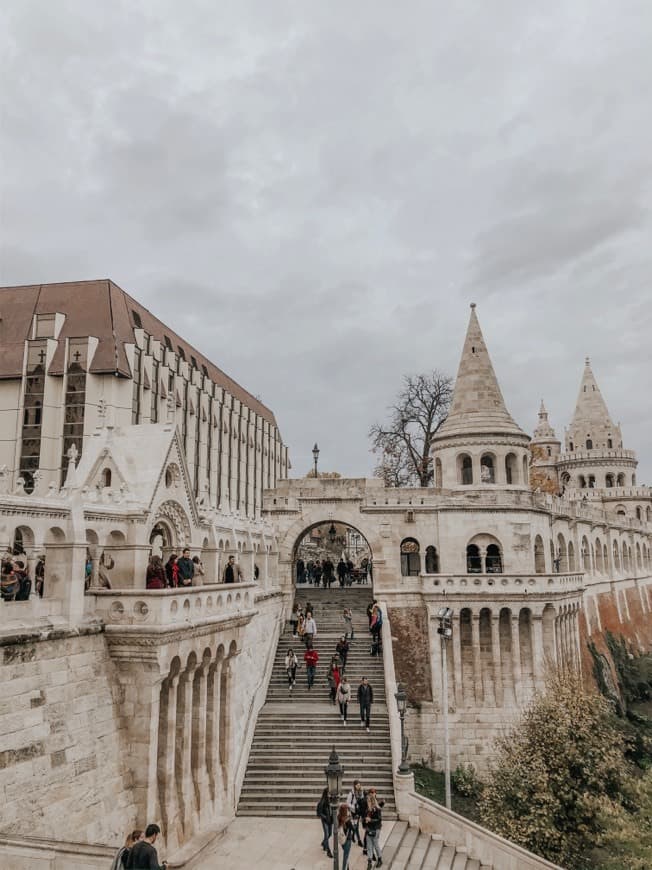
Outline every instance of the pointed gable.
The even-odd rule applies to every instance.
[[[587,356],[585,363],[576,404],[574,415],[567,433],[567,445],[573,443],[576,449],[605,449],[622,447],[622,438],[619,426],[613,422],[592,370],[590,360]]]

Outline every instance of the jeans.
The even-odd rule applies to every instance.
[[[348,866],[349,856],[351,849],[352,844],[352,840],[347,839],[347,840],[342,846],[343,861],[342,862],[342,870],[348,870]]]
[[[287,669],[288,685],[289,687],[293,685],[296,679],[296,665]]]
[[[370,719],[371,705],[360,705],[360,717],[361,721],[365,723],[367,728],[370,726]]]
[[[325,851],[330,849],[330,840],[332,833],[332,822],[327,821],[322,818],[321,820],[323,832],[322,848],[323,847]]]
[[[354,631],[352,621],[352,620],[347,618],[345,619],[346,627],[346,633],[350,638],[352,641],[354,638]]]
[[[315,670],[315,666],[310,666],[310,665],[306,667],[307,681],[308,688],[311,688],[314,682]]]
[[[373,832],[369,831],[367,833],[367,856],[368,860],[372,860],[375,858],[382,859],[382,854],[379,842],[379,832],[377,831]]]
[[[347,714],[348,702],[344,702],[343,704],[342,701],[339,705],[340,711],[342,717],[345,722],[347,721]]]

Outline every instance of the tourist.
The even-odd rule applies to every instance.
[[[150,557],[146,573],[146,589],[164,589],[166,585],[166,572],[161,559],[157,554]]]
[[[188,548],[184,548],[181,558],[177,561],[179,581],[179,585],[184,587],[191,586],[194,575],[194,564],[190,556],[190,551]]]
[[[144,832],[139,830],[135,830],[127,834],[124,845],[118,851],[111,866],[111,870],[122,870],[127,867],[127,863],[131,849],[135,844],[137,842],[144,838]]]
[[[297,629],[299,621],[299,605],[295,602],[293,606],[291,615],[289,619],[293,637],[296,638],[297,636]]]
[[[343,673],[346,668],[347,660],[350,646],[345,636],[342,636],[336,646],[336,651],[338,656],[341,663],[341,670]]]
[[[379,655],[382,650],[381,636],[382,626],[382,612],[380,607],[376,604],[374,604],[372,611],[370,626],[370,630],[372,634],[372,640],[371,655]]]
[[[348,704],[351,698],[351,688],[346,676],[343,675],[337,690],[337,699],[339,706],[341,719],[345,727],[347,723],[347,718]]]
[[[224,570],[223,579],[223,583],[227,584],[228,583],[243,582],[243,575],[239,565],[235,563],[235,556],[230,555]]]
[[[311,611],[307,610],[303,627],[304,635],[304,641],[307,646],[312,643],[317,634],[317,627]]]
[[[331,585],[334,579],[334,567],[332,562],[328,558],[323,561],[322,568],[323,588],[330,588]]]
[[[345,584],[345,581],[347,573],[347,568],[346,564],[341,557],[337,565],[337,574],[340,587],[343,588]]]
[[[319,653],[309,644],[304,654],[304,660],[306,668],[307,685],[309,691],[314,683],[315,672],[319,659]]]
[[[160,833],[160,827],[156,824],[149,824],[146,829],[144,838],[135,843],[130,851],[126,866],[130,870],[164,870],[167,866],[167,862],[162,862],[159,866],[157,851],[154,846],[157,838]]]
[[[353,824],[350,810],[347,804],[345,803],[340,805],[337,818],[338,832],[338,841],[342,848],[343,859],[342,866],[342,870],[348,870],[349,856],[352,844],[355,838],[355,828]]]
[[[336,658],[332,660],[327,677],[329,688],[329,696],[333,705],[336,705],[336,699],[341,679],[341,676],[338,661]]]
[[[90,553],[87,549],[87,553],[85,563],[85,581],[84,588],[87,592],[91,585],[93,565],[93,561]]]
[[[330,848],[330,840],[332,833],[332,821],[328,789],[326,786],[323,791],[320,799],[317,805],[317,814],[322,824],[323,836],[321,844],[322,848],[326,853],[329,859],[333,859],[333,854]]]
[[[290,648],[287,653],[285,659],[285,665],[288,681],[288,686],[290,693],[296,682],[296,672],[298,664],[298,660],[294,651]]]
[[[45,555],[40,555],[38,559],[35,570],[35,589],[39,597],[43,597],[44,588],[45,566]]]
[[[363,841],[360,835],[359,827],[361,819],[364,822],[367,812],[367,800],[366,795],[359,780],[354,780],[352,788],[348,796],[347,801],[351,814],[356,839],[359,846],[363,848]]]
[[[312,584],[313,580],[314,564],[313,560],[309,560],[306,567],[306,577],[308,584]]]
[[[382,825],[382,819],[381,808],[377,798],[375,788],[370,788],[367,797],[367,814],[365,819],[367,836],[367,870],[371,870],[373,865],[377,868],[382,866],[382,854],[380,846],[380,832]],[[375,865],[373,860],[377,858]]]
[[[18,581],[19,587],[15,599],[17,601],[24,601],[28,600],[30,596],[32,583],[23,560],[15,560],[13,565],[14,573]]]
[[[322,567],[321,563],[319,559],[317,559],[314,566],[313,575],[314,585],[319,587],[322,575]]]
[[[200,557],[196,555],[192,559],[194,571],[193,577],[193,581],[192,585],[197,587],[204,584],[203,578],[205,575],[205,571]]]
[[[168,587],[171,588],[178,588],[179,577],[177,561],[177,556],[173,552],[169,557],[165,567],[166,578]]]
[[[346,636],[353,640],[354,636],[353,617],[351,608],[344,608],[343,614],[343,618],[345,623],[346,629]]]
[[[373,690],[367,679],[367,677],[363,676],[357,694],[360,711],[361,727],[365,727],[368,733],[370,730],[370,724],[371,706],[373,702]]]
[[[16,599],[20,586],[19,578],[15,575],[12,562],[5,561],[2,564],[0,579],[0,594],[3,601],[12,602]]]

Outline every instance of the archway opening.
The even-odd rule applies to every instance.
[[[320,586],[328,588],[334,585],[342,587],[373,582],[373,556],[371,548],[365,536],[355,527],[337,520],[327,520],[313,525],[304,530],[298,538],[294,548],[293,563],[293,578],[295,584]]]

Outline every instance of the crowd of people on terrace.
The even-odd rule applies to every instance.
[[[359,584],[373,582],[373,563],[371,558],[366,557],[361,560],[360,565],[356,567],[354,563],[350,558],[345,559],[343,555],[335,566],[329,557],[306,561],[302,558],[298,559],[296,565],[296,584],[306,584],[330,588],[336,580],[341,588],[351,585],[355,582]]]

